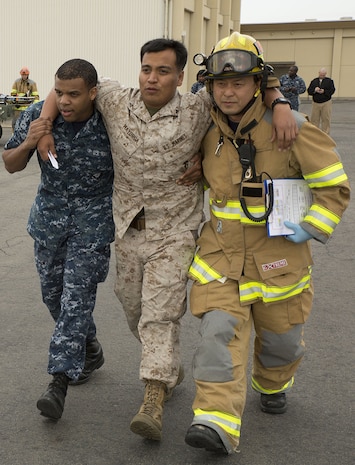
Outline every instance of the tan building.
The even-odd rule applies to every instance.
[[[241,25],[241,32],[255,37],[262,43],[266,61],[274,66],[276,75],[280,76],[286,73],[291,65],[296,64],[299,69],[298,73],[304,80],[307,86],[313,78],[317,77],[320,68],[325,67],[329,76],[334,80],[336,90],[333,99],[355,99],[354,77],[355,69],[354,51],[355,47],[355,20],[341,20],[336,21],[319,22],[315,21],[309,22],[274,24],[249,24]],[[309,98],[306,92],[300,96],[301,100]]]
[[[318,74],[318,68],[325,66],[328,70],[328,75],[334,79],[337,90],[335,96],[339,98],[355,98],[355,92],[352,81],[355,65],[353,54],[355,47],[355,21],[311,22],[276,24],[240,25],[240,0],[45,0],[17,1],[14,15],[14,0],[1,0],[1,13],[4,20],[0,28],[1,57],[0,76],[0,93],[8,94],[15,79],[19,77],[19,71],[22,66],[29,66],[31,79],[36,81],[41,98],[45,97],[52,86],[55,70],[66,60],[77,57],[86,59],[95,65],[100,75],[113,77],[130,86],[137,86],[140,66],[139,51],[145,41],[159,37],[166,37],[182,40],[190,52],[182,92],[189,90],[199,68],[192,63],[193,54],[200,52],[209,54],[213,46],[221,38],[236,30],[251,34],[261,41],[264,47],[266,60],[274,64],[277,76],[286,71],[290,64],[297,64],[301,75],[307,83]]]
[[[66,60],[77,57],[86,59],[94,64],[100,75],[107,76],[118,79],[123,83],[130,86],[138,86],[138,75],[140,67],[139,52],[141,46],[148,40],[160,37],[166,37],[182,40],[191,52],[190,62],[194,53],[209,51],[214,43],[234,29],[239,29],[240,0],[44,0],[19,0],[14,4],[13,0],[1,0],[1,15],[3,19],[0,29],[1,56],[0,77],[0,93],[10,93],[12,84],[18,76],[22,66],[27,66],[30,70],[30,78],[36,81],[40,96],[44,98],[53,84],[53,76],[58,67]],[[193,65],[187,67],[185,81],[181,91],[189,89],[195,78],[197,67]]]

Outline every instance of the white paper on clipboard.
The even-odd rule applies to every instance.
[[[312,203],[312,194],[307,182],[303,179],[273,179],[273,195],[274,199],[273,208],[267,222],[267,226],[268,236],[274,236],[294,234],[295,233],[284,225],[284,221],[289,221],[296,224],[300,223],[306,215]],[[266,179],[264,182],[266,192],[268,192],[268,187],[271,181]]]

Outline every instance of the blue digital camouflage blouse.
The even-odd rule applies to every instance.
[[[85,246],[94,249],[102,247],[114,240],[114,226],[112,214],[112,201],[113,167],[109,141],[100,113],[96,111],[82,128],[76,132],[72,123],[67,122],[60,116],[53,122],[53,134],[55,141],[59,169],[55,169],[50,162],[43,162],[37,153],[38,160],[41,170],[41,178],[36,197],[32,206],[27,227],[29,234],[42,245],[50,249],[56,249],[67,237],[74,230],[79,233]],[[32,105],[26,110],[21,115],[13,135],[7,143],[4,149],[11,149],[20,145],[25,139],[31,122],[39,117],[43,101]]]

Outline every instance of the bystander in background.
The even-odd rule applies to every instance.
[[[299,94],[306,92],[306,86],[304,81],[301,77],[297,75],[298,68],[295,64],[289,68],[288,74],[282,75],[280,78],[280,90],[284,97],[288,99],[291,104],[291,108],[298,111],[299,107]]]
[[[330,133],[330,127],[332,104],[332,96],[335,91],[334,81],[330,78],[326,76],[328,71],[324,68],[319,69],[319,76],[312,80],[307,90],[308,94],[312,96],[313,102],[312,101],[311,122],[328,134]]]
[[[24,97],[34,97],[33,101],[39,101],[39,96],[36,82],[30,79],[29,78],[30,70],[26,67],[22,67],[20,71],[20,78],[16,79],[12,86],[11,92],[11,96]],[[12,126],[13,130],[17,119],[18,119],[22,111],[26,109],[32,102],[31,100],[28,104],[24,104],[16,105],[14,111],[12,122]]]
[[[191,89],[191,93],[196,93],[202,88],[205,86],[205,82],[204,70],[199,70],[196,76],[196,82],[192,85]]]

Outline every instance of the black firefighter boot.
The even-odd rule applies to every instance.
[[[63,373],[53,375],[52,383],[49,384],[47,389],[42,395],[37,402],[37,407],[40,411],[42,415],[53,420],[57,420],[61,418],[64,408],[65,399],[69,382],[69,378]]]
[[[282,414],[286,412],[287,408],[287,401],[285,392],[279,392],[281,393],[267,394],[261,394],[260,401],[260,407],[262,411],[267,413],[274,414]]]

